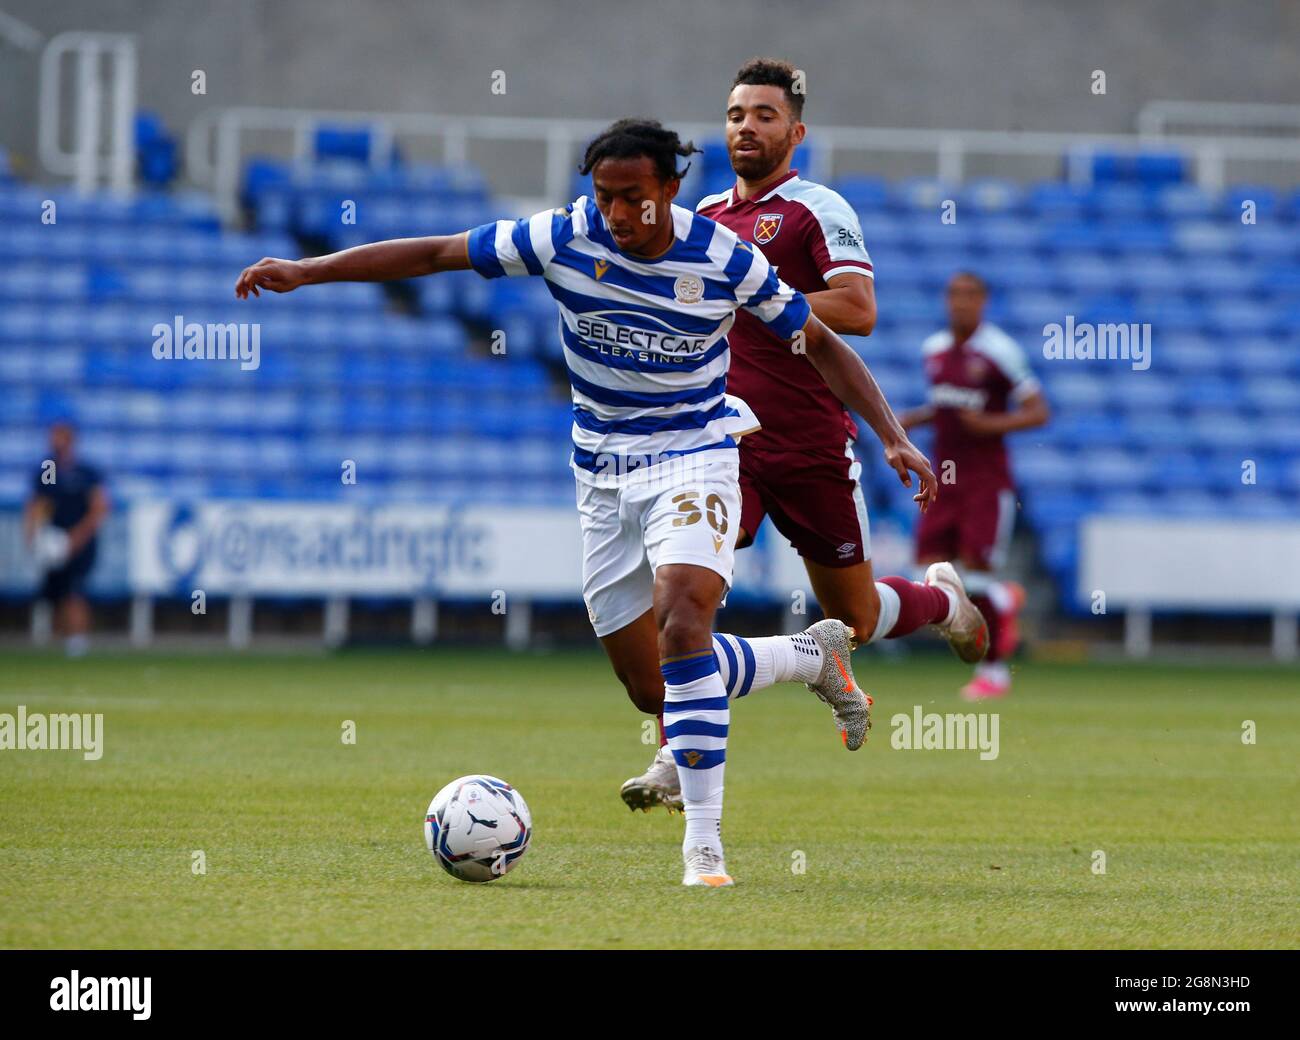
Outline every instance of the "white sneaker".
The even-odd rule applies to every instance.
[[[930,564],[926,571],[925,584],[943,589],[955,595],[957,603],[950,620],[935,627],[943,634],[958,657],[965,663],[973,664],[982,660],[987,652],[989,641],[988,624],[980,611],[971,601],[956,570],[949,561]]]
[[[816,682],[805,685],[831,707],[845,747],[850,750],[858,750],[865,742],[871,727],[870,709],[873,701],[857,686],[852,673],[850,655],[855,644],[853,631],[840,620],[827,619],[813,625],[803,633],[816,641],[822,652],[823,659],[822,670]]]
[[[644,774],[628,779],[622,786],[620,795],[631,810],[641,809],[644,813],[661,804],[671,813],[684,811],[677,767],[669,746],[663,746],[658,749],[650,766]]]
[[[735,885],[733,879],[727,874],[722,852],[707,846],[697,846],[683,852],[685,868],[682,884],[686,886],[726,887]]]

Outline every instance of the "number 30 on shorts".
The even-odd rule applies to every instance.
[[[726,504],[718,494],[712,492],[706,497],[703,513],[698,504],[698,492],[686,492],[674,496],[671,500],[677,507],[677,511],[683,515],[675,518],[672,522],[674,527],[688,526],[696,523],[706,514],[709,525],[720,535],[726,535],[728,528],[728,520]]]

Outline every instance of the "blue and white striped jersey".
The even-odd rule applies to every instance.
[[[736,436],[758,429],[759,423],[746,403],[725,393],[730,351],[726,337],[741,306],[783,339],[791,339],[805,324],[811,312],[805,297],[781,282],[763,254],[725,227],[679,206],[672,206],[675,239],[669,251],[654,259],[635,258],[617,248],[593,200],[584,196],[567,206],[515,221],[496,221],[469,232],[470,265],[484,277],[541,275],[560,309],[559,329],[572,388],[573,414],[573,468],[580,481],[613,487],[665,460],[689,455],[704,459],[717,452],[736,459]]]

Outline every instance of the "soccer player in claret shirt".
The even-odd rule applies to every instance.
[[[750,640],[713,635],[713,618],[731,580],[741,498],[736,440],[759,425],[747,403],[727,393],[728,333],[738,312],[747,314],[782,342],[796,341],[828,383],[870,421],[905,486],[918,474],[923,509],[935,498],[935,478],[924,456],[910,444],[860,357],[813,315],[803,296],[780,281],[764,256],[723,226],[671,203],[681,184],[677,161],[695,150],[656,122],[623,119],[590,143],[581,170],[592,174],[595,195],[518,221],[496,221],[460,234],[379,242],[304,261],[265,258],[242,272],[235,288],[240,298],[322,282],[392,280],[471,268],[486,277],[541,276],[560,310],[559,332],[572,388],[573,455],[584,555],[583,589],[594,629],[634,705],[669,719],[665,729],[686,814],[684,885],[729,886],[720,834],[730,699],[782,681],[800,681],[830,705],[846,746],[853,751],[867,738],[870,704],[848,667],[853,632],[839,620],[822,620],[801,634]]]
[[[977,665],[975,676],[961,691],[963,698],[974,700],[1005,695],[1011,687],[1007,661],[1018,641],[1017,620],[1025,595],[1018,583],[997,580],[996,572],[1003,566],[1015,521],[1016,498],[1004,435],[1042,425],[1049,420],[1049,407],[1020,347],[1002,330],[983,319],[988,289],[979,275],[961,271],[951,279],[946,290],[950,327],[927,338],[922,347],[923,363],[930,387],[928,404],[901,416],[905,428],[932,422],[935,428],[934,458],[945,481],[942,499],[922,516],[917,533],[917,559],[922,565],[938,559],[959,558],[967,586],[992,629],[987,659]]]
[[[740,443],[741,514],[738,547],[750,545],[766,515],[802,556],[818,603],[826,616],[841,619],[855,631],[858,645],[907,635],[928,624],[936,625],[962,660],[973,663],[983,657],[989,634],[951,563],[935,561],[921,584],[896,575],[877,579],[872,570],[867,512],[858,478],[862,467],[852,452],[857,430],[844,405],[814,363],[741,311],[730,334],[732,361],[728,387],[753,407],[763,427]],[[755,58],[739,69],[727,100],[724,134],[737,183],[725,192],[700,200],[698,212],[724,225],[761,250],[786,283],[804,293],[815,315],[836,333],[870,334],[876,314],[872,265],[856,215],[840,195],[791,169],[794,150],[803,140],[804,77],[788,62]],[[678,804],[671,758],[663,748],[646,772],[625,782],[621,795],[631,808]],[[731,653],[742,673],[749,667],[739,652]]]

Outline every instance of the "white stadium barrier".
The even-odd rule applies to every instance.
[[[604,120],[321,110],[266,107],[211,108],[194,119],[186,132],[186,166],[189,176],[215,193],[224,220],[238,220],[240,176],[255,139],[261,145],[277,136],[288,142],[294,158],[307,158],[315,130],[324,124],[373,127],[371,160],[381,164],[394,141],[433,142],[445,163],[458,164],[468,161],[472,142],[521,142],[539,147],[543,157],[539,196],[519,201],[523,206],[546,206],[568,197],[579,147],[607,125]],[[1196,183],[1208,191],[1220,191],[1229,179],[1229,163],[1267,161],[1300,168],[1300,141],[1259,134],[1096,134],[818,125],[810,175],[820,181],[852,170],[840,162],[842,155],[887,153],[927,157],[938,180],[954,185],[965,180],[974,159],[1055,159],[1066,156],[1068,178],[1077,185],[1090,182],[1092,156],[1100,151],[1136,155],[1154,148],[1180,152],[1192,158]],[[698,140],[718,137],[721,123],[673,122],[673,129]]]
[[[1300,522],[1159,519],[1098,515],[1082,521],[1078,593],[1082,601],[1096,600],[1099,593],[1105,610],[1120,608],[1125,611],[1125,644],[1130,655],[1145,656],[1151,650],[1151,613],[1160,610],[1269,612],[1273,615],[1273,655],[1287,661],[1297,657],[1297,616],[1300,612]]]
[[[256,597],[299,596],[325,599],[325,640],[335,646],[348,638],[348,597],[394,597],[412,600],[412,637],[426,643],[436,633],[436,604],[439,599],[495,600],[506,619],[506,642],[515,647],[529,642],[532,599],[570,601],[581,597],[581,547],[577,523],[570,510],[541,508],[502,510],[489,506],[454,507],[408,504],[375,507],[332,503],[221,500],[184,504],[156,501],[133,502],[129,516],[129,585],[133,594],[132,641],[145,646],[151,639],[149,603],[154,596],[190,597],[196,592],[231,599],[229,641],[245,647],[251,639],[252,603]]]
[[[228,637],[233,647],[251,643],[253,599],[298,596],[325,600],[325,641],[336,645],[348,639],[348,598],[390,597],[411,600],[411,637],[420,644],[436,638],[439,600],[500,601],[507,646],[520,647],[531,641],[533,602],[581,602],[582,553],[577,516],[573,510],[556,506],[503,510],[486,504],[459,508],[442,505],[353,506],[345,503],[211,500],[191,503],[136,501],[128,509],[126,583],[132,595],[131,641],[141,647],[151,643],[154,597],[190,599],[195,593],[231,600]],[[794,629],[802,629],[815,601],[799,558],[782,538],[768,537],[738,555],[734,586],[744,594],[786,605]],[[900,531],[884,523],[872,532],[874,558],[883,573],[905,572],[910,566],[910,540]]]

